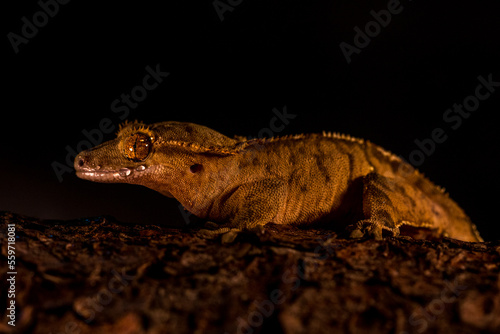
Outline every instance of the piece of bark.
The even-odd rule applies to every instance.
[[[24,333],[252,333],[421,333],[428,332],[455,333],[500,332],[500,242],[470,243],[449,239],[437,240],[416,240],[408,237],[388,238],[381,240],[346,240],[327,230],[294,228],[269,224],[263,233],[241,234],[232,244],[223,244],[220,240],[206,240],[198,237],[195,229],[175,229],[154,225],[124,224],[107,217],[69,221],[43,221],[6,212],[0,212],[3,269],[7,267],[7,224],[16,224],[16,331]],[[11,331],[6,315],[7,295],[2,288],[2,320],[0,331]],[[6,286],[7,274],[2,270],[2,286]]]

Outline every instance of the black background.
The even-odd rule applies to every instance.
[[[171,74],[132,111],[127,119],[138,119],[148,123],[168,120],[187,121],[206,125],[230,136],[234,134],[256,136],[261,128],[268,127],[275,108],[296,115],[279,135],[327,131],[341,132],[368,139],[407,159],[417,147],[414,141],[429,138],[433,129],[442,128],[448,136],[418,168],[436,183],[444,187],[471,217],[486,240],[500,239],[500,223],[497,217],[499,180],[498,142],[497,137],[500,86],[456,131],[443,121],[444,112],[474,93],[480,75],[500,82],[499,18],[493,2],[419,1],[401,0],[402,9],[348,64],[339,46],[342,41],[353,45],[356,25],[364,31],[365,24],[374,20],[369,11],[387,9],[388,1],[371,1],[360,4],[349,1],[307,1],[233,0],[233,10],[224,12],[222,22],[215,9],[212,1],[131,2],[114,4],[74,1],[59,6],[58,13],[15,53],[8,37],[9,32],[21,34],[24,16],[31,22],[41,7],[36,1],[23,1],[3,11],[5,64],[2,115],[0,179],[0,209],[44,218],[69,219],[107,214],[123,221],[180,225],[185,224],[176,202],[143,187],[118,184],[100,184],[77,179],[74,173],[65,173],[60,183],[52,167],[54,161],[64,164],[67,145],[75,149],[80,141],[85,140],[82,130],[96,129],[103,118],[110,118],[116,127],[121,121],[110,107],[113,101],[142,83],[148,65]],[[106,134],[104,140],[112,139],[114,134]]]

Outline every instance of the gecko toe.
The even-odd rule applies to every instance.
[[[198,237],[204,239],[213,240],[217,238],[220,234],[213,230],[203,229],[201,229],[196,233]]]
[[[230,244],[234,242],[239,233],[240,232],[233,229],[228,232],[223,234],[221,238],[221,243],[224,244]]]
[[[356,229],[354,230],[350,233],[349,238],[354,239],[358,239],[364,237],[364,233],[359,229]]]
[[[382,240],[382,229],[381,227],[376,225],[377,226],[372,226],[374,227],[370,229],[369,234],[373,239],[378,240]]]

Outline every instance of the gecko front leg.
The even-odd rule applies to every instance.
[[[211,239],[223,234],[223,240],[234,240],[239,232],[246,231],[260,231],[263,226],[270,222],[276,222],[276,218],[280,209],[284,205],[286,197],[286,184],[280,180],[270,179],[246,183],[240,186],[229,195],[224,198],[217,207],[220,208],[211,218],[215,220],[221,219],[226,222],[219,226],[209,221],[208,227],[213,227],[217,226],[217,229],[211,230],[204,229],[199,231],[200,236]]]

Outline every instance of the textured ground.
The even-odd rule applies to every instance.
[[[252,333],[428,333],[500,333],[500,242],[468,243],[451,240],[435,241],[414,240],[408,237],[386,239],[382,241],[338,239],[333,232],[272,226],[262,235],[241,235],[231,244],[222,244],[220,240],[199,239],[192,230],[171,229],[159,226],[123,224],[103,217],[73,221],[42,221],[0,211],[2,253],[1,292],[0,307],[3,313],[0,332],[9,332],[12,327],[7,325],[6,311],[7,223],[16,224],[16,331],[24,333]]]

